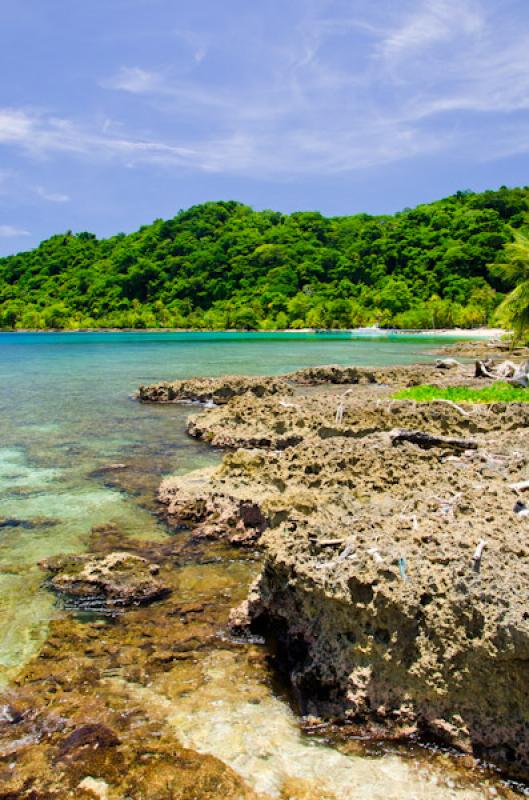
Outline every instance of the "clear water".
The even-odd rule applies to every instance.
[[[36,562],[54,553],[83,551],[93,524],[115,522],[130,535],[156,539],[168,535],[146,508],[161,474],[187,471],[212,463],[218,456],[185,436],[184,427],[189,407],[140,405],[130,398],[140,383],[196,375],[279,373],[322,363],[384,365],[426,360],[430,349],[446,341],[429,337],[278,334],[72,333],[0,335],[0,680],[8,681],[41,645],[55,610],[52,595],[41,587],[42,575]],[[166,710],[188,746],[214,753],[240,771],[255,787],[274,796],[285,777],[336,775],[333,797],[351,798],[367,787],[369,797],[485,797],[479,791],[458,792],[437,787],[431,775],[418,780],[395,755],[374,765],[358,757],[345,756],[325,745],[304,740],[287,705],[253,677],[246,685],[247,698],[242,691],[237,658],[225,654],[204,667],[207,674],[203,690],[173,700]],[[133,477],[129,493],[112,488],[106,476],[91,474],[96,468],[116,462],[126,463]],[[156,702],[169,703],[162,692]]]

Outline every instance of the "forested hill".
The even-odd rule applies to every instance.
[[[513,230],[529,225],[529,187],[477,193],[459,192],[451,197],[389,216],[360,215],[328,218],[316,212],[301,212],[288,215],[273,211],[257,212],[237,202],[210,202],[182,211],[169,221],[157,220],[136,232],[99,241],[92,233],[66,233],[51,237],[34,250],[0,259],[0,328],[148,327],[251,328],[350,327],[375,323],[405,328],[474,326],[489,322],[508,285],[502,283],[501,270],[489,266],[501,262],[503,246],[513,238]]]

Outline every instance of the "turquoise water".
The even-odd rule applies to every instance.
[[[52,595],[41,588],[42,574],[36,562],[54,553],[83,550],[93,524],[116,522],[131,536],[159,537],[167,534],[146,509],[162,474],[187,471],[211,463],[217,456],[185,436],[184,427],[189,407],[141,406],[130,398],[140,383],[196,375],[280,373],[301,367],[325,363],[375,365],[407,363],[426,357],[424,353],[447,340],[421,337],[336,334],[114,333],[0,333],[0,678],[10,678],[41,644],[54,611]],[[99,467],[117,462],[128,465],[119,489],[107,475],[91,475]]]

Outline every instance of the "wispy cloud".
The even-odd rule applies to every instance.
[[[35,193],[42,199],[52,203],[56,203],[60,204],[64,203],[68,203],[71,199],[69,195],[65,193],[48,191],[45,187],[41,186],[36,186],[34,189]]]
[[[164,92],[164,82],[162,74],[152,70],[146,70],[139,67],[132,67],[122,66],[115,75],[100,81],[103,88],[118,90],[135,94]]]
[[[174,36],[188,47],[190,51],[195,64],[200,64],[207,56],[209,48],[209,41],[210,37],[192,30],[179,28],[173,32]]]
[[[421,0],[402,24],[398,24],[383,37],[377,49],[383,58],[389,61],[393,61],[415,56],[441,43],[452,42],[463,35],[474,37],[479,35],[485,28],[485,20],[481,4],[472,0]]]
[[[247,175],[258,178],[288,178],[303,175],[328,175],[442,152],[478,157],[486,147],[490,158],[517,151],[525,137],[512,134],[518,122],[511,116],[529,111],[529,33],[503,15],[487,0],[408,0],[400,5],[384,0],[377,6],[362,0],[353,6],[346,0],[313,0],[298,6],[304,10],[282,26],[271,40],[250,28],[237,31],[238,38],[210,39],[206,30],[172,30],[185,51],[185,68],[147,64],[122,64],[99,83],[100,109],[108,102],[113,116],[102,123],[70,114],[57,115],[33,108],[0,108],[0,144],[17,148],[31,158],[47,158],[62,154],[77,158],[110,161],[130,167],[151,163],[183,170]],[[494,135],[484,141],[482,114],[495,118]],[[39,188],[38,194],[51,202],[67,202],[67,196]],[[116,119],[120,101],[116,93],[127,95],[122,119]],[[217,74],[213,63],[228,63],[230,68]]]
[[[210,172],[231,172],[253,174],[284,174],[288,164],[288,175],[300,172],[333,172],[387,162],[421,152],[427,152],[438,147],[440,142],[430,136],[419,136],[408,124],[387,120],[371,121],[369,141],[365,136],[365,127],[358,130],[311,130],[298,126],[284,133],[279,147],[276,128],[259,130],[259,121],[241,129],[182,143],[151,138],[110,135],[103,130],[80,126],[68,120],[61,120],[27,112],[27,125],[19,128],[18,138],[10,137],[10,144],[15,144],[31,156],[41,158],[62,152],[94,159],[109,159],[119,161],[128,166],[147,164],[167,165]],[[54,195],[56,203],[62,201],[62,195]],[[46,199],[53,199],[47,192]]]
[[[30,232],[24,229],[14,225],[6,224],[0,224],[0,238],[17,238],[30,236],[32,234]]]
[[[22,139],[26,138],[31,132],[31,120],[26,113],[22,110],[11,108],[0,109],[0,143],[17,143]]]

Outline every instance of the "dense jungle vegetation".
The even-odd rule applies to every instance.
[[[178,213],[172,220],[157,220],[133,233],[100,240],[88,232],[57,234],[30,251],[0,259],[0,328],[161,327],[272,329],[291,327],[341,328],[376,324],[401,328],[472,327],[491,322],[506,293],[514,290],[517,272],[505,268],[506,255],[529,228],[529,188],[502,188],[497,191],[461,192],[445,199],[387,216],[359,215],[327,218],[316,212],[281,213],[269,210],[257,212],[237,202],[209,202]]]

